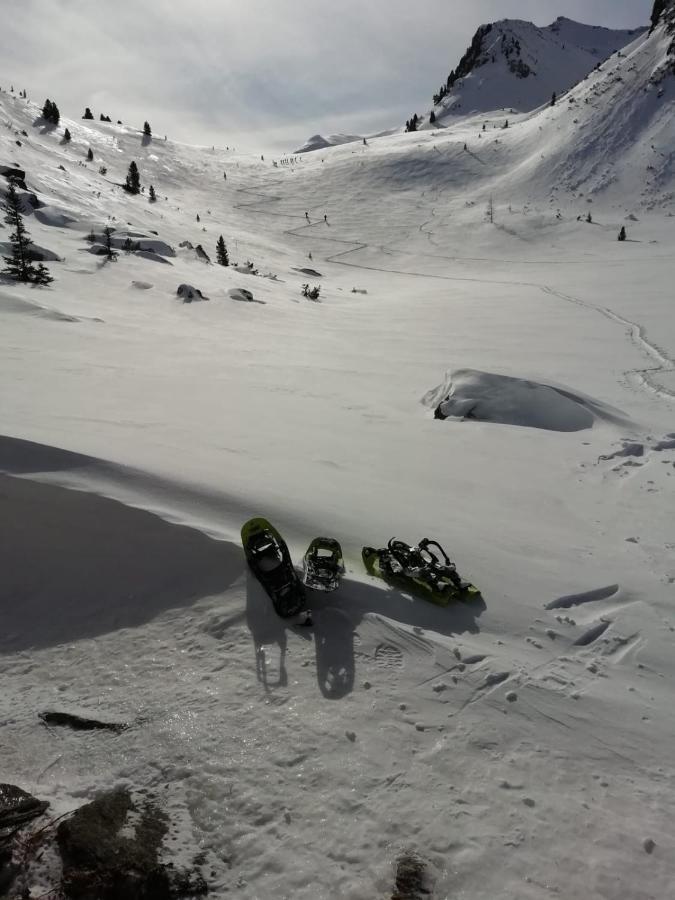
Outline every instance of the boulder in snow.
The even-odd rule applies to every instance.
[[[229,290],[229,296],[233,299],[239,301],[250,302],[254,302],[254,297],[252,292],[246,289],[242,288],[234,288]]]
[[[177,296],[181,297],[184,303],[188,303],[210,299],[208,297],[204,296],[200,290],[189,284],[183,283],[177,288]]]
[[[0,175],[9,181],[13,181],[16,187],[22,188],[23,190],[27,190],[25,182],[25,171],[16,167],[0,165]]]

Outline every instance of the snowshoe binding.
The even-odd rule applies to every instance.
[[[369,574],[380,577],[389,583],[441,606],[446,606],[454,600],[464,600],[480,596],[480,590],[473,585],[462,580],[457,572],[456,568],[438,542],[427,539],[422,540],[417,546],[411,546],[393,538],[388,543],[387,548],[379,549],[364,547],[362,553],[364,563]]]
[[[253,573],[270,598],[277,614],[283,618],[291,618],[304,612],[309,617],[303,586],[294,568],[287,545],[277,530],[264,518],[254,518],[245,523],[241,530],[242,542],[247,561]],[[312,624],[310,619],[306,624]]]
[[[344,572],[344,565],[341,547],[337,540],[330,538],[319,537],[312,540],[303,560],[303,571],[302,580],[305,585],[311,589],[328,592],[336,590],[339,586],[341,577]]]

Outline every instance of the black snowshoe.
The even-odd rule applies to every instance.
[[[283,618],[290,618],[306,612],[309,619],[304,589],[293,566],[289,550],[285,542],[277,530],[264,518],[253,518],[242,527],[241,534],[242,542],[248,564],[270,598],[277,614]],[[305,623],[311,624],[311,619]]]
[[[308,587],[313,589],[327,592],[336,590],[339,586],[341,577],[344,572],[344,566],[341,547],[337,540],[330,538],[318,537],[312,541],[304,557],[302,582]]]

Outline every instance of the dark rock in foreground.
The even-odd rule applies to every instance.
[[[0,787],[0,830],[12,828],[24,824],[42,814],[49,806],[48,802],[38,800],[22,789],[13,785],[2,783]]]
[[[9,896],[9,889],[22,869],[12,861],[12,841],[18,829],[43,814],[49,806],[48,802],[40,801],[19,787],[10,784],[2,783],[0,787],[0,897]]]
[[[137,803],[127,789],[119,789],[104,794],[81,808],[57,827],[57,840],[63,863],[62,889],[66,897],[76,900],[174,900],[178,898],[206,894],[209,889],[199,871],[182,869],[159,862],[160,848],[169,828],[169,817],[149,798]]]

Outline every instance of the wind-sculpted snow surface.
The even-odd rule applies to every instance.
[[[615,424],[628,425],[626,418],[617,410],[581,394],[562,387],[510,376],[467,369],[449,371],[443,384],[428,392],[423,399],[424,404],[434,409],[436,419],[466,419],[562,432],[573,432],[591,428],[597,420]]]

